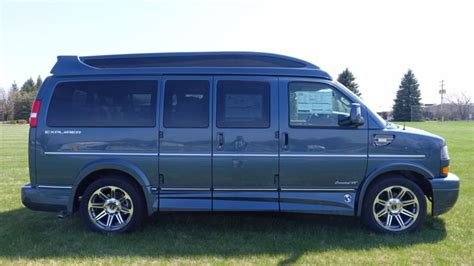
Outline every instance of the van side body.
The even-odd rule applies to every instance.
[[[454,207],[459,191],[459,177],[442,171],[449,166],[446,144],[442,138],[421,130],[398,126],[384,121],[351,92],[318,67],[302,60],[274,54],[237,52],[96,56],[83,57],[71,56],[60,57],[37,95],[39,110],[35,113],[36,123],[29,131],[29,157],[30,183],[22,188],[22,203],[32,210],[64,212],[70,214],[78,210],[82,197],[89,185],[105,176],[120,176],[138,188],[144,199],[147,214],[162,211],[257,211],[329,214],[360,216],[364,214],[364,200],[375,183],[393,175],[402,176],[417,185],[432,203],[432,216],[441,214]],[[353,124],[349,114],[355,106],[359,109],[364,123]]]

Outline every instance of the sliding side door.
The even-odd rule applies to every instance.
[[[162,103],[162,115],[160,133],[160,151],[159,158],[160,180],[160,211],[208,211],[212,210],[211,189],[212,180],[211,173],[212,132],[211,117],[211,91],[212,77],[173,77],[169,76],[163,78]]]
[[[234,210],[247,211],[278,211],[278,113],[278,86],[276,78],[266,77],[215,77],[214,84],[214,100],[215,120],[213,138],[213,211],[230,211]]]

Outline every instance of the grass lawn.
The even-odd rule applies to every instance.
[[[426,122],[406,124],[443,136],[447,140],[452,161],[451,168],[462,180],[460,197],[455,208],[448,213],[436,218],[428,217],[420,231],[402,236],[378,235],[365,228],[357,218],[317,215],[275,214],[163,214],[153,215],[140,230],[131,234],[105,236],[91,232],[85,227],[77,214],[59,221],[54,213],[33,212],[25,208],[20,202],[20,187],[28,182],[27,147],[28,126],[10,125],[0,125],[0,264],[163,264],[167,263],[178,264],[200,263],[215,264],[306,264],[315,263],[360,264],[370,263],[409,264],[441,263],[470,264],[474,262],[474,123],[462,122]]]

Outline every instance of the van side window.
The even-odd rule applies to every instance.
[[[220,128],[268,128],[270,125],[270,85],[268,82],[254,81],[235,81],[230,80],[226,81],[218,81],[217,86],[217,102],[216,125]]]
[[[55,89],[48,109],[47,118],[47,125],[53,127],[154,127],[156,122],[156,104],[157,82],[149,80],[115,80],[111,81],[91,81],[69,82],[59,83]]]
[[[163,125],[167,128],[207,128],[209,125],[209,100],[210,82],[206,80],[168,80],[165,85],[164,106],[164,112]]]
[[[344,124],[350,117],[351,101],[334,88],[328,85],[320,83],[298,82],[293,82],[289,84],[289,110],[290,126],[295,127],[337,127]]]

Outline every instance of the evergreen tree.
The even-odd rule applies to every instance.
[[[14,119],[19,120],[28,120],[31,110],[34,99],[36,94],[32,93],[24,92],[21,91],[15,95],[14,114]]]
[[[340,73],[337,79],[337,81],[341,83],[355,94],[360,97],[361,96],[361,92],[358,89],[359,85],[355,82],[355,77],[351,71],[347,68],[341,73]]]
[[[36,84],[32,78],[29,78],[21,87],[19,91],[16,84],[12,85],[12,90],[17,91],[14,95],[14,102],[13,113],[14,119],[20,120],[28,120],[30,114],[31,108],[37,93],[42,83],[42,80],[40,76],[37,77]]]
[[[35,88],[36,93],[38,92],[43,82],[40,75],[39,77],[38,75],[38,77],[35,84],[34,88]]]
[[[19,90],[17,83],[16,84],[15,80],[11,87],[11,91],[14,91],[12,92],[17,93]]]
[[[20,90],[20,91],[24,93],[24,92],[29,93],[35,91],[35,84],[34,80],[30,77],[22,86]]]
[[[423,119],[421,105],[420,101],[421,99],[421,95],[418,82],[413,72],[409,69],[402,79],[401,83],[397,92],[395,102],[393,108],[393,116],[394,120],[399,121],[419,121]]]

